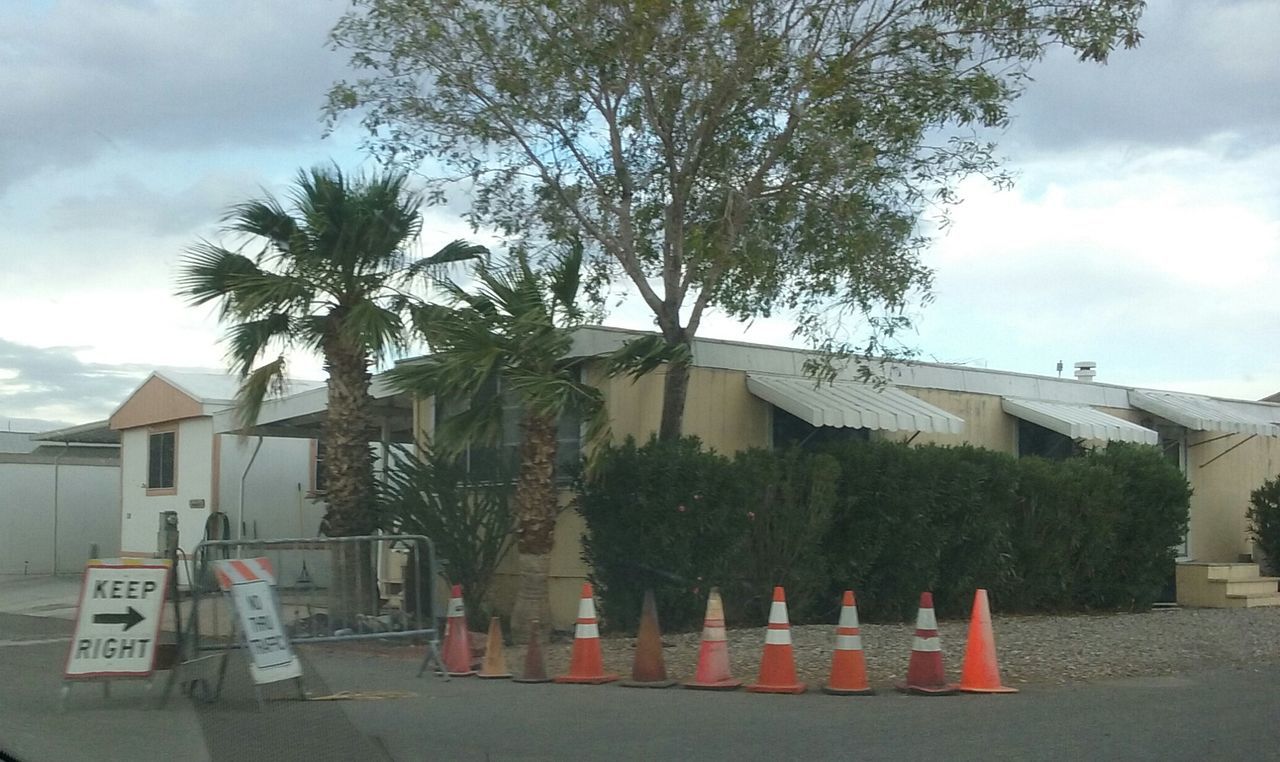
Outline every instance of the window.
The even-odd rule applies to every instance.
[[[494,479],[502,475],[512,480],[516,478],[519,466],[519,448],[521,437],[522,406],[512,393],[506,392],[502,394],[501,432],[497,443],[471,443],[462,450],[463,461],[469,474],[480,479]],[[557,482],[566,483],[580,462],[581,455],[581,416],[576,412],[567,412],[560,417],[557,426],[557,455],[555,467]],[[435,404],[435,419],[437,423],[466,410],[466,401],[437,398]],[[499,393],[499,385],[495,384],[480,393],[489,397]]]
[[[854,441],[869,441],[870,433],[868,429],[859,428],[821,426],[816,427],[778,407],[772,407],[772,441],[774,449],[785,449],[795,446],[805,450],[811,450],[827,444]]]
[[[175,489],[176,430],[149,432],[149,447],[147,488],[148,494],[173,494]]]
[[[327,474],[325,448],[323,441],[313,439],[313,458],[311,474],[311,492],[319,494],[327,492]]]
[[[1081,453],[1080,449],[1072,439],[1067,436],[1018,418],[1018,457],[1036,456],[1052,460],[1063,460]]]

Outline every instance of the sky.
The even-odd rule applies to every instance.
[[[923,255],[935,272],[934,300],[912,309],[917,328],[903,339],[925,360],[1055,376],[1057,362],[1096,361],[1099,381],[1255,400],[1280,390],[1280,58],[1280,4],[1269,0],[1152,0],[1141,25],[1145,41],[1098,67],[1055,52],[1031,69],[1034,81],[1014,107],[1014,124],[997,137],[1005,167],[1017,177],[1012,190],[997,190],[981,179],[965,180],[950,226]],[[347,7],[345,0],[224,0],[209,4],[178,0],[6,0],[0,22],[0,234],[0,430],[33,430],[105,418],[153,368],[225,369],[216,314],[175,297],[175,278],[185,249],[203,237],[215,238],[225,207],[266,192],[283,193],[298,169],[333,160],[346,169],[376,168],[361,150],[359,125],[342,123],[328,136],[320,112],[328,85],[345,74],[346,56],[326,47],[327,32]],[[780,317],[744,326],[712,314],[700,336],[794,345],[789,321]],[[428,210],[419,247],[428,251],[471,233],[450,208]],[[653,326],[642,305],[625,304],[605,322],[634,329]],[[322,378],[319,359],[297,356],[290,367],[297,378]]]

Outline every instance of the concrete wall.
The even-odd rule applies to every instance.
[[[97,545],[99,556],[107,557],[118,554],[120,531],[120,469],[113,459],[67,457],[55,464],[34,462],[0,462],[0,574],[39,574],[80,572],[90,557],[91,546]]]

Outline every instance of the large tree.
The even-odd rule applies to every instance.
[[[408,189],[402,172],[350,178],[334,166],[301,171],[286,203],[270,195],[231,207],[224,218],[226,234],[236,240],[232,247],[203,240],[189,250],[179,277],[180,294],[196,305],[216,303],[227,329],[225,338],[230,366],[243,380],[237,401],[242,422],[252,426],[267,394],[285,384],[286,350],[299,349],[322,354],[328,378],[328,403],[323,436],[327,473],[326,510],[321,531],[330,536],[366,535],[378,528],[373,493],[371,397],[369,391],[372,365],[405,344],[408,310],[424,303],[411,289],[433,268],[483,254],[485,248],[457,240],[429,257],[412,256],[420,227],[421,194]],[[353,605],[360,611],[369,607],[362,594]]]
[[[608,427],[601,392],[583,381],[582,368],[589,358],[571,357],[573,329],[584,316],[577,305],[582,257],[582,247],[574,247],[544,270],[534,270],[520,252],[505,264],[476,263],[473,273],[474,285],[470,291],[449,280],[444,284],[451,298],[448,305],[430,304],[417,307],[414,324],[431,349],[424,359],[395,367],[388,374],[394,386],[424,398],[438,398],[462,409],[438,421],[433,446],[448,454],[468,445],[497,445],[512,409],[508,400],[519,408],[518,474],[513,497],[521,578],[512,617],[512,632],[519,638],[525,638],[531,618],[549,622],[548,574],[559,506],[555,477],[559,419],[568,411],[583,420],[588,448],[598,442]]]
[[[983,129],[1004,127],[1031,64],[1051,46],[1066,46],[1085,60],[1104,62],[1113,48],[1137,45],[1142,0],[431,0],[357,0],[332,33],[335,45],[349,50],[362,78],[336,84],[330,94],[330,113],[361,112],[374,146],[390,159],[437,161],[473,188],[473,221],[515,235],[556,241],[581,235],[589,244],[593,270],[587,283],[598,298],[621,276],[648,306],[669,349],[661,434],[679,435],[688,381],[687,348],[710,307],[745,320],[786,310],[796,318],[800,332],[835,354],[883,349],[882,339],[909,323],[904,309],[913,297],[928,298],[931,272],[920,261],[927,212],[945,213],[959,178],[977,172],[1000,176]]]

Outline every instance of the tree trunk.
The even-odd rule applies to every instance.
[[[678,439],[683,435],[683,421],[692,363],[682,362],[673,362],[668,364],[664,384],[663,402],[659,433],[659,439],[666,441]],[[669,343],[689,343],[682,339],[677,342],[668,338]]]
[[[522,431],[519,474],[514,495],[517,522],[517,547],[520,569],[520,581],[511,624],[513,638],[519,643],[527,640],[530,620],[541,620],[544,634],[550,630],[550,616],[548,578],[551,552],[553,548],[558,505],[554,479],[554,470],[557,448],[555,417],[526,414],[521,426]]]
[[[351,346],[334,336],[324,345],[328,375],[328,409],[324,434],[327,476],[327,509],[321,527],[323,535],[335,537],[371,534],[377,528],[373,508],[373,467],[369,439],[371,429],[368,358],[363,348]],[[377,614],[378,601],[374,555],[369,545],[344,544],[334,545],[330,619],[334,627],[354,627],[357,614]]]

